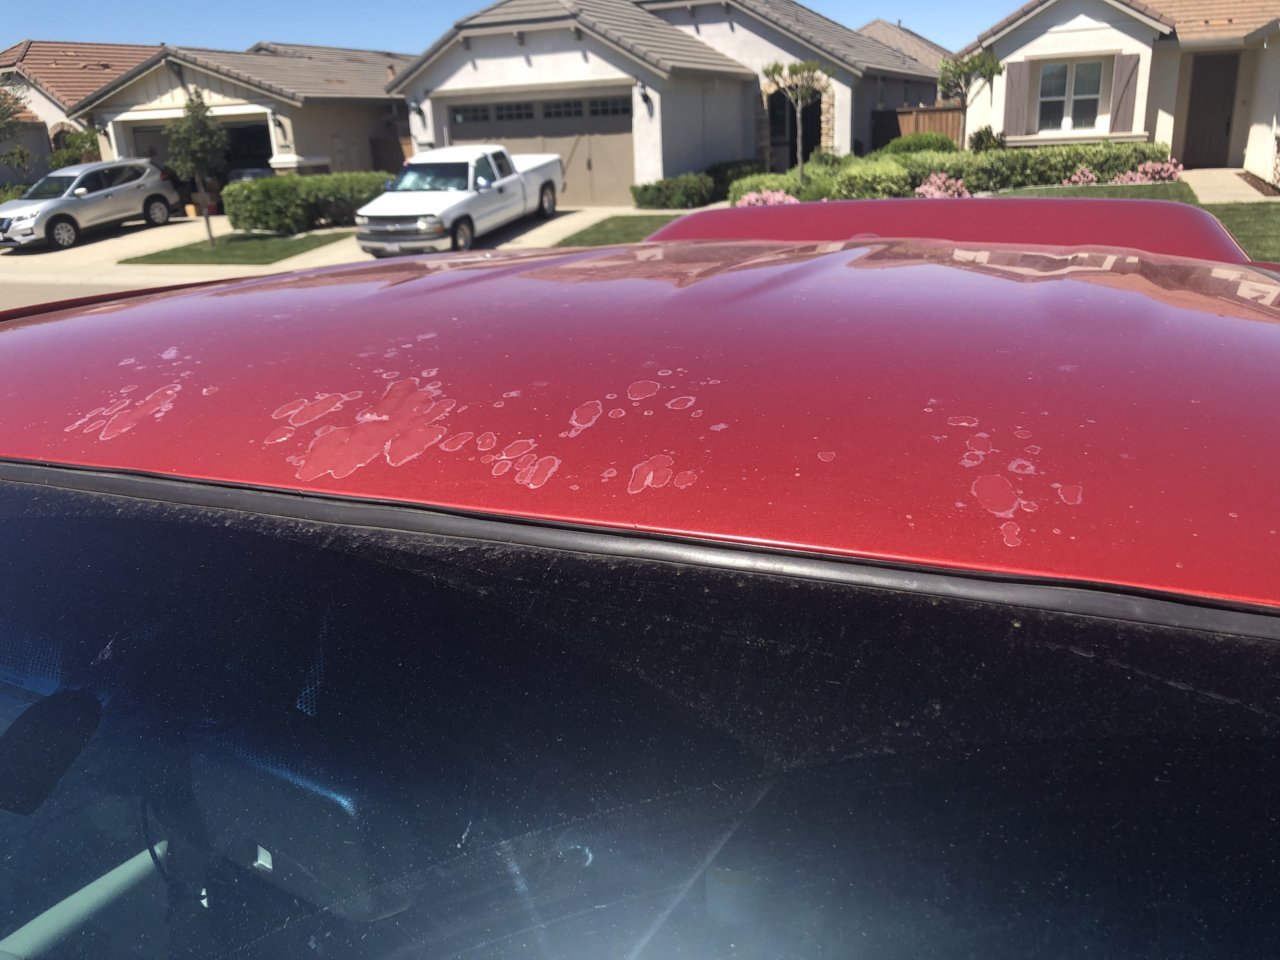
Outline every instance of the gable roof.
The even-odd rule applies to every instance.
[[[14,71],[68,112],[73,105],[126,73],[155,54],[161,48],[156,45],[131,45],[28,40],[20,42],[0,52],[0,71]]]
[[[1157,0],[1153,6],[1136,0],[1106,0],[1113,5],[1153,24],[1164,34],[1173,34],[1179,41],[1192,43],[1213,42],[1237,43],[1250,41],[1280,29],[1280,5],[1274,0]],[[958,55],[966,55],[988,45],[1057,0],[1032,0],[981,34]]]
[[[633,0],[640,6],[652,9],[690,8],[703,5],[733,6],[800,42],[834,65],[842,67],[858,76],[869,70],[935,79],[938,71],[921,62],[905,51],[854,30],[824,16],[794,0]]]
[[[678,72],[689,72],[746,77],[754,76],[754,72],[628,0],[501,0],[496,3],[462,19],[387,85],[388,90],[397,91],[461,37],[492,32],[493,28],[542,29],[559,27],[576,28],[611,46],[662,76]]]
[[[262,91],[298,106],[309,100],[340,99],[393,100],[384,90],[388,79],[412,60],[411,55],[388,52],[263,42],[243,52],[190,47],[160,47],[152,56],[74,105],[69,112],[75,115],[81,114],[164,62],[188,65]]]
[[[876,19],[859,28],[856,32],[903,52],[935,71],[939,69],[942,59],[951,57],[951,51],[902,26],[900,21],[895,24],[882,19]]]

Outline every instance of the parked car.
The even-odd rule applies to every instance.
[[[783,958],[1276,957],[1280,944],[1276,891],[1280,789],[1280,438],[1270,403],[1280,359],[1280,268],[1252,264],[1210,215],[1189,206],[1106,200],[906,200],[715,211],[680,219],[640,246],[409,259],[53,304],[0,314],[0,956],[82,958]]]
[[[227,184],[245,182],[260,179],[266,179],[274,177],[276,173],[271,167],[263,168],[243,168],[230,170],[227,175]]]
[[[563,163],[558,155],[512,155],[498,145],[464,145],[432,150],[413,156],[383,194],[356,211],[357,240],[362,250],[377,257],[432,250],[448,245],[455,250],[469,250],[476,238],[533,213],[549,218],[555,212],[558,192],[563,189]]]
[[[0,204],[0,247],[23,247],[45,243],[56,249],[66,249],[74,245],[85,230],[119,225],[129,220],[144,219],[152,226],[164,225],[179,204],[178,192],[166,173],[150,161],[142,159],[125,159],[73,165],[53,171],[38,181],[20,198]]]

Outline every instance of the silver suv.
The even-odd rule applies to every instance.
[[[172,180],[154,164],[144,159],[124,159],[68,166],[51,172],[35,184],[20,198],[0,204],[0,247],[17,247],[46,242],[55,249],[64,249],[74,245],[84,230],[142,218],[152,225],[165,224],[179,203],[179,196]]]

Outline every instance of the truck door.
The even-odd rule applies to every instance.
[[[472,187],[474,194],[471,205],[473,213],[477,235],[486,233],[500,225],[510,218],[507,211],[510,204],[511,194],[509,187],[503,187],[488,155],[482,155],[475,163],[472,176]]]

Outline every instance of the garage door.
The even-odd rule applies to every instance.
[[[504,144],[512,153],[556,153],[565,162],[566,186],[562,196],[562,205],[629,205],[632,201],[629,188],[634,181],[631,118],[631,98],[629,93],[622,96],[590,96],[555,100],[498,102],[487,104],[457,105],[447,108],[450,143],[493,142]]]

